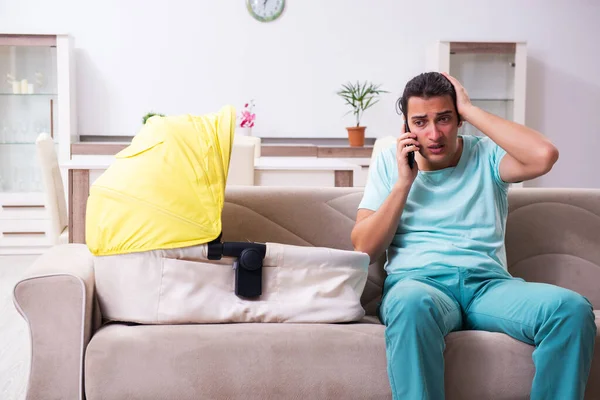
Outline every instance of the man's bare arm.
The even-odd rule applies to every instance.
[[[418,173],[418,164],[415,160],[412,170],[408,164],[407,152],[419,150],[419,144],[414,133],[406,132],[406,127],[402,123],[401,132],[396,144],[396,160],[398,171],[398,179],[383,204],[375,211],[368,209],[358,209],[356,222],[351,234],[351,240],[355,250],[369,254],[371,264],[376,261],[389,247],[396,231],[411,187]]]
[[[355,249],[368,254],[370,258],[370,263],[375,262],[387,249],[391,243],[395,233],[410,190],[410,186],[407,187],[398,185],[393,188],[389,195],[380,208],[376,211],[365,209],[359,209],[357,213],[357,220],[351,234],[351,239]]]
[[[558,159],[559,153],[556,147],[545,137],[540,133],[523,125],[502,118],[487,112],[477,107],[473,106],[466,90],[456,78],[444,73],[456,89],[458,113],[468,122],[486,135],[507,153],[502,159],[499,168],[500,177],[505,182],[513,183],[533,179],[549,172]]]

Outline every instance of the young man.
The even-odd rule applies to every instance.
[[[444,399],[444,337],[453,330],[467,329],[503,332],[536,348],[532,356],[536,369],[530,399],[583,399],[594,348],[596,329],[592,307],[584,297],[572,291],[548,284],[528,283],[507,273],[504,234],[508,208],[507,201],[508,184],[534,178],[547,173],[558,159],[558,151],[546,138],[536,131],[488,113],[472,105],[466,91],[456,79],[446,74],[424,73],[409,81],[399,102],[410,131],[403,128],[395,146],[381,152],[372,166],[352,234],[354,248],[369,254],[373,262],[387,250],[386,278],[382,303],[379,310],[382,321],[386,326],[386,347],[389,377],[394,399]],[[486,137],[457,135],[463,120],[485,133]],[[409,167],[407,156],[413,150],[415,155],[414,167]]]

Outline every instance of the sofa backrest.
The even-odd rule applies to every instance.
[[[600,284],[600,189],[544,189],[516,188],[509,191],[509,213],[506,238],[508,265],[511,273],[528,281],[551,283],[577,291],[588,298],[596,308],[600,308],[600,292],[597,288]],[[328,247],[347,250],[352,250],[350,234],[355,222],[357,207],[362,197],[363,188],[289,188],[232,186],[227,188],[226,199],[222,216],[224,241],[243,241],[272,242],[306,246]],[[361,300],[368,315],[374,315],[381,295],[385,275],[383,258],[370,267],[368,281]]]
[[[600,309],[600,189],[545,189],[526,188],[509,190],[509,215],[507,220],[506,241],[508,268],[510,273],[531,282],[540,282],[553,284],[573,290],[587,297],[595,309]]]

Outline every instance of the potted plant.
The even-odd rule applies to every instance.
[[[348,112],[355,114],[356,126],[346,128],[348,132],[350,146],[357,147],[364,146],[365,131],[366,127],[360,125],[361,118],[365,110],[376,104],[379,100],[379,96],[383,93],[388,93],[387,91],[380,89],[381,85],[376,84],[366,81],[361,83],[357,81],[355,84],[351,83],[343,84],[342,89],[337,92],[352,109]]]
[[[246,103],[243,110],[240,115],[240,121],[238,133],[245,136],[251,136],[252,128],[254,127],[256,115],[255,116],[254,109],[255,105],[253,100],[250,100],[249,103]]]
[[[159,116],[164,117],[165,115],[163,114],[151,112],[150,112],[145,115],[144,115],[142,120],[144,125],[145,123],[146,125],[147,120],[153,116]]]

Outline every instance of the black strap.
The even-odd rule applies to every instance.
[[[221,242],[222,235],[222,231],[215,240],[213,240],[206,245],[208,245],[207,258],[210,260],[220,260],[223,254],[223,246]]]

